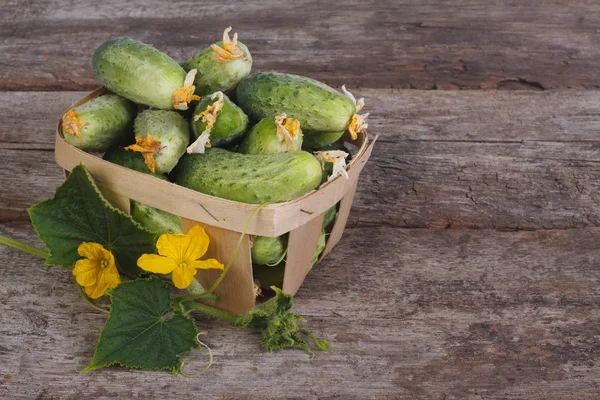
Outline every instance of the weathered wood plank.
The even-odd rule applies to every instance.
[[[313,361],[298,351],[277,352],[270,356],[259,348],[260,337],[219,322],[200,318],[201,328],[210,331],[205,340],[215,352],[215,365],[205,376],[190,380],[159,372],[145,372],[115,368],[79,374],[90,358],[105,317],[89,309],[79,298],[69,271],[45,268],[39,260],[0,246],[0,398],[187,398],[192,394],[208,399],[245,398],[362,399],[366,398],[542,400],[552,393],[552,399],[598,399],[600,392],[596,382],[600,373],[599,322],[600,282],[600,228],[527,232],[503,232],[484,230],[408,230],[385,227],[364,228],[350,229],[335,250],[310,273],[295,299],[295,311],[308,317],[308,326],[331,342],[330,352],[319,352]],[[34,232],[22,222],[1,225],[0,232],[32,242]],[[188,370],[201,370],[206,359],[202,354],[195,354]]]
[[[600,117],[600,94],[596,92],[559,91],[537,92],[462,92],[383,90],[369,89],[356,92],[367,99],[367,110],[373,111],[369,129],[380,136],[369,164],[363,172],[350,222],[354,226],[385,224],[401,227],[443,227],[461,225],[477,228],[536,229],[593,226],[600,224],[599,192],[600,188],[600,166],[598,133]],[[0,171],[0,222],[26,218],[25,208],[50,196],[54,188],[62,182],[62,173],[53,160],[53,139],[55,123],[61,112],[83,94],[77,92],[65,93],[0,93],[0,115],[5,115],[4,124],[0,128],[0,161],[4,166]],[[14,108],[12,95],[19,106]],[[30,109],[40,110],[31,114]]]
[[[21,0],[0,3],[0,90],[69,90],[90,89],[97,85],[90,66],[92,51],[107,38],[129,36],[153,44],[180,61],[217,40],[225,26],[232,25],[252,51],[256,70],[272,69],[307,75],[335,85],[347,84],[351,87],[382,87],[430,89],[475,88],[527,89],[556,88],[597,88],[600,81],[595,71],[600,53],[597,28],[600,24],[600,8],[596,2],[583,0],[564,1],[546,0],[532,2],[461,0],[450,3],[439,0],[426,2],[415,0],[368,2],[354,0],[339,4],[306,0],[287,2],[271,0],[237,3],[181,1],[177,2],[147,1],[133,5],[116,0],[78,2],[58,0],[31,1]]]
[[[492,92],[472,91],[429,91],[362,88],[354,91],[357,96],[366,98],[365,112],[370,112],[369,125],[371,133],[396,140],[425,141],[519,142],[526,141],[554,141],[559,142],[600,141],[600,94],[596,91],[549,91],[541,92],[519,91],[496,91]],[[3,123],[0,127],[0,143],[5,148],[54,149],[54,130],[61,115],[70,105],[85,96],[88,92],[0,92],[0,113],[3,117]]]

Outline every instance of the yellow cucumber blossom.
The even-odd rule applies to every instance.
[[[84,120],[77,120],[77,113],[72,109],[63,115],[62,120],[62,124],[63,132],[76,136],[77,138],[81,138],[80,129],[85,124]]]
[[[344,84],[342,88],[343,93],[355,104],[356,109],[356,113],[352,117],[348,129],[353,140],[356,140],[358,136],[358,133],[364,132],[368,128],[368,124],[366,122],[369,113],[362,114],[362,115],[357,112],[361,111],[365,103],[363,98],[356,100],[353,94],[346,89]]]
[[[185,110],[189,109],[188,102],[200,100],[200,96],[194,94],[195,90],[195,86],[193,85],[195,77],[197,73],[197,69],[191,69],[187,74],[182,87],[178,89],[173,93],[172,102],[174,108],[178,110]]]
[[[191,284],[197,269],[216,269],[223,270],[224,266],[215,259],[199,260],[207,251],[210,240],[204,229],[199,224],[191,228],[187,234],[164,234],[160,236],[156,244],[159,254],[144,254],[137,260],[137,265],[144,270],[149,272],[161,274],[171,274],[174,285],[180,289],[185,289]]]
[[[254,297],[257,298],[262,294],[262,291],[259,285],[260,282],[256,280],[253,283],[253,289]]]
[[[296,119],[286,117],[288,116],[284,113],[275,117],[275,122],[277,129],[277,135],[280,141],[285,141],[290,151],[294,151],[294,142],[303,136],[302,132],[300,128],[300,121]]]
[[[220,63],[225,63],[233,61],[238,58],[242,57],[246,57],[245,52],[238,47],[237,43],[238,37],[237,33],[234,34],[233,40],[229,38],[229,33],[232,29],[232,26],[225,29],[223,36],[223,48],[216,44],[212,44],[211,47],[213,51],[213,59]]]
[[[156,169],[156,163],[154,157],[161,149],[161,145],[160,141],[155,140],[149,132],[144,140],[141,136],[136,136],[136,144],[125,147],[125,150],[139,152],[143,155],[145,163],[148,167],[150,171],[154,173]]]
[[[78,284],[85,288],[86,295],[93,299],[96,299],[102,296],[106,290],[116,287],[121,281],[120,276],[118,272],[113,254],[98,243],[90,242],[84,242],[79,245],[78,250],[79,255],[85,258],[77,261],[73,270],[73,274]]]
[[[349,154],[343,151],[339,150],[334,150],[332,151],[328,151],[316,152],[315,156],[320,160],[323,167],[326,162],[330,162],[333,163],[333,171],[327,181],[332,181],[339,175],[343,175],[347,180],[349,177],[345,168],[346,166],[346,159]]]
[[[218,91],[211,95],[211,99],[216,100],[213,104],[208,106],[205,110],[193,117],[193,122],[202,119],[202,122],[206,123],[206,127],[199,137],[187,148],[187,154],[198,153],[204,154],[206,148],[211,148],[210,138],[210,134],[218,117],[222,110],[224,103],[224,96],[222,92]]]

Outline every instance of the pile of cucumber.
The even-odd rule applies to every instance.
[[[343,87],[344,94],[316,80],[295,75],[272,72],[251,73],[252,58],[247,47],[237,40],[237,34],[231,39],[227,28],[221,41],[200,51],[181,64],[152,46],[127,38],[110,39],[97,48],[92,59],[94,71],[101,82],[111,93],[102,95],[72,109],[63,116],[62,127],[64,138],[68,143],[85,151],[102,153],[105,160],[211,195],[236,201],[255,204],[286,202],[306,194],[327,180],[346,174],[345,165],[350,153],[340,140],[346,131],[354,138],[367,127],[365,114],[358,114],[364,103],[362,99],[357,100]],[[281,285],[287,245],[287,234],[277,238],[255,237],[251,253],[256,275],[262,286]],[[159,234],[182,232],[179,217],[137,202],[132,202],[132,218]],[[313,265],[325,246],[326,231],[335,219],[337,207],[332,207],[325,216],[322,234],[314,256]]]

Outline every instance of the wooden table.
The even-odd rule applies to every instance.
[[[311,360],[298,350],[267,354],[261,349],[258,336],[207,318],[198,321],[215,353],[215,366],[201,378],[189,379],[164,373],[112,368],[79,375],[91,357],[104,318],[81,302],[69,271],[45,268],[38,259],[0,246],[0,398],[75,399],[152,398],[440,399],[600,399],[600,74],[600,5],[594,1],[428,1],[347,1],[335,8],[316,1],[298,0],[287,3],[271,0],[247,3],[183,1],[175,5],[156,0],[135,2],[109,1],[12,0],[0,3],[0,233],[37,244],[25,208],[51,196],[64,177],[53,160],[54,122],[69,105],[98,84],[89,64],[94,48],[108,38],[125,35],[150,43],[181,60],[216,40],[225,26],[232,25],[252,51],[256,71],[272,69],[311,76],[337,87],[344,83],[356,94],[367,98],[371,132],[380,136],[369,165],[364,170],[345,236],[333,253],[309,275],[295,300],[295,311],[308,317],[310,328],[331,342],[331,349]],[[200,370],[205,360],[195,356],[188,369]]]

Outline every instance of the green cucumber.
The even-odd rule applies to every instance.
[[[338,141],[342,137],[345,132],[343,130],[338,132],[305,132],[305,137],[303,147],[307,149],[311,149],[320,148],[334,143]]]
[[[117,147],[108,151],[104,154],[103,159],[108,161],[128,168],[140,172],[146,173],[163,180],[168,180],[166,175],[158,173],[152,173],[144,161],[144,157],[139,153],[125,150],[123,147]]]
[[[285,255],[287,248],[287,234],[276,237],[267,237],[257,236],[253,241],[251,252],[252,262],[261,265],[271,265],[279,263]]]
[[[103,152],[112,146],[125,141],[132,135],[133,122],[135,117],[135,109],[133,104],[126,99],[114,94],[106,94],[93,99],[68,111],[63,117],[62,127],[65,140],[69,144],[86,151]]]
[[[145,204],[135,201],[131,201],[131,217],[143,226],[151,231],[160,235],[167,233],[183,233],[181,218],[175,215],[159,209],[151,207]]]
[[[93,68],[95,73],[104,86],[116,93],[135,102],[160,109],[171,110],[175,108],[173,98],[175,93],[184,86],[186,78],[186,72],[175,60],[151,46],[130,38],[117,38],[108,40],[98,47],[92,57]]]
[[[285,153],[261,155],[247,155],[216,148],[207,150],[205,154],[188,154],[183,156],[173,173],[174,179],[176,183],[200,192],[223,198],[252,204],[275,203],[289,201],[306,194],[320,185],[322,174],[321,164],[312,154],[302,151],[291,153]]]
[[[270,289],[271,286],[275,286],[281,289],[283,282],[284,276],[286,263],[283,261],[275,266],[259,265],[257,264],[253,265],[253,278],[258,281],[261,288],[266,289]]]
[[[328,209],[325,213],[323,221],[322,226],[323,229],[327,228],[335,219],[337,214],[337,204]]]
[[[249,154],[269,154],[300,151],[303,143],[302,134],[298,122],[294,123],[295,120],[281,116],[276,117],[268,117],[263,119],[253,126],[244,139],[238,150],[240,153]]]
[[[295,75],[270,72],[254,74],[242,80],[239,84],[236,91],[238,104],[249,116],[255,120],[286,113],[288,117],[298,119],[302,127],[307,133],[318,132],[342,132],[347,129],[353,116],[357,111],[356,106],[351,99],[319,81]]]
[[[313,255],[310,268],[312,269],[312,268],[317,262],[321,253],[322,253],[326,246],[326,233],[324,229],[322,229],[318,239],[317,246]]]
[[[158,234],[169,233],[183,233],[181,218],[175,215],[159,209],[154,208],[142,203],[131,200],[130,213],[133,219],[148,229]],[[152,173],[145,164],[143,156],[135,152],[127,151],[120,147],[111,150],[105,153],[103,159],[139,172],[149,174],[163,180],[168,180],[164,174]]]
[[[201,96],[218,91],[225,92],[234,89],[240,80],[247,76],[250,72],[252,64],[252,59],[247,47],[242,43],[236,40],[238,36],[234,35],[235,46],[239,50],[233,50],[235,59],[225,62],[216,53],[215,46],[223,49],[224,43],[228,43],[228,46],[232,46],[228,34],[231,28],[227,28],[224,33],[223,41],[217,43],[202,50],[184,62],[183,66],[187,72],[196,68],[198,72],[195,78],[194,82],[196,89],[195,93]]]
[[[216,92],[209,96],[205,96],[197,105],[192,118],[192,139],[196,141],[204,132],[208,132],[211,146],[217,147],[229,145],[239,140],[246,131],[248,123],[248,118],[245,113],[222,92]],[[203,152],[203,145],[200,151],[196,151],[196,142],[189,147],[187,152]]]
[[[181,115],[174,111],[148,109],[139,114],[135,120],[134,126],[134,130],[136,137],[137,145],[127,147],[127,150],[134,150],[139,144],[140,140],[150,140],[149,135],[151,135],[154,141],[158,141],[161,145],[154,148],[155,152],[153,156],[155,163],[155,172],[160,173],[169,173],[176,165],[180,157],[184,154],[189,143],[189,127],[187,122]]]

